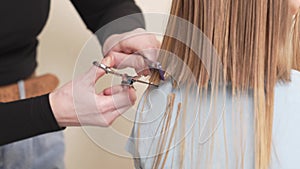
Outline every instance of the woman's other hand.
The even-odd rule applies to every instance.
[[[103,48],[103,52],[104,56],[113,58],[114,62],[114,68],[122,69],[128,67],[134,68],[136,72],[140,75],[149,75],[150,73],[148,69],[148,65],[144,61],[143,57],[147,57],[150,61],[156,61],[158,56],[158,52],[160,47],[160,43],[156,37],[153,33],[146,32],[144,29],[139,28],[132,31],[121,34],[115,34],[110,36],[104,43]]]

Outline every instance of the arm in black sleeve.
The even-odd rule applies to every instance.
[[[7,103],[0,103],[0,145],[2,145],[41,134],[49,132],[61,130],[61,129],[57,123],[50,106],[49,99],[48,95],[43,95],[43,96]]]
[[[106,38],[113,34],[117,34],[127,32],[133,30],[137,28],[145,28],[145,25],[143,16],[139,7],[135,4],[134,0],[71,0],[71,1],[79,13],[81,17],[89,29],[96,34],[102,45]]]

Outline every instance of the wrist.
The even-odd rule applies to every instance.
[[[64,94],[61,93],[57,91],[55,91],[49,94],[49,100],[52,111],[55,118],[57,122],[60,127],[74,126],[78,126],[78,120],[75,112],[74,114],[73,114],[69,112],[67,108],[65,107],[68,105],[66,105],[64,97],[65,97]],[[75,117],[74,115],[75,113]]]

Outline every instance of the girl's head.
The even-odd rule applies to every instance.
[[[292,33],[297,31],[292,29],[293,25],[293,15],[300,4],[300,0],[249,0],[245,1],[231,0],[173,0],[171,14],[182,18],[199,28],[210,41],[216,50],[224,66],[224,79],[228,82],[232,83],[234,88],[243,86],[247,86],[253,88],[258,79],[265,79],[266,83],[272,86],[278,81],[289,81],[292,64],[293,54],[292,46],[299,43],[290,43],[292,38]],[[184,44],[175,39],[169,37],[165,37],[161,49],[169,51],[175,54],[189,66],[197,80],[201,79],[198,85],[207,84],[208,79],[207,72],[201,63],[202,61],[198,59],[204,56],[196,56],[193,51]],[[198,43],[201,50],[201,44],[200,40],[195,38],[195,32],[188,31],[180,36],[185,36],[193,43]],[[179,33],[172,27],[176,26],[176,20],[171,20],[168,27],[167,31],[169,35]],[[298,17],[296,15],[296,22]],[[186,76],[179,76],[183,78]]]

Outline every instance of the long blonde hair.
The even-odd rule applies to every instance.
[[[293,53],[294,51],[293,59],[294,57],[293,64],[293,68],[300,71],[300,38],[299,33],[300,29],[299,22],[299,12],[295,17],[293,33]]]
[[[207,37],[211,42],[218,54],[223,65],[223,74],[216,74],[213,76],[222,77],[225,83],[231,83],[233,94],[245,92],[250,89],[253,91],[255,138],[255,169],[268,169],[271,157],[272,132],[274,105],[274,88],[277,82],[289,82],[292,65],[300,70],[299,43],[298,31],[299,33],[298,16],[296,16],[293,24],[293,17],[289,11],[288,6],[288,0],[181,0],[173,0],[171,10],[171,14],[184,19],[198,27]],[[198,81],[198,86],[206,88],[209,83],[211,75],[209,75],[199,56],[198,56],[185,44],[169,36],[165,36],[162,45],[162,49],[176,54],[190,69]],[[176,34],[176,27],[174,21],[170,20],[167,29],[169,35]],[[158,73],[154,73],[149,81],[157,83],[159,79]],[[187,32],[186,35],[189,39],[190,43],[197,37],[191,32]],[[162,66],[166,69],[169,65],[168,60],[161,57]],[[179,76],[179,81],[186,81],[185,76]],[[199,45],[199,49],[203,48]]]

